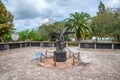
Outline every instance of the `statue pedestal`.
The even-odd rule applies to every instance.
[[[54,61],[57,62],[63,62],[67,60],[67,58],[66,51],[54,51]]]

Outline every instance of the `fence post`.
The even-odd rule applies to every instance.
[[[9,44],[7,44],[7,50],[9,50]]]
[[[55,61],[54,65],[56,68],[56,55],[54,55],[54,63]]]
[[[80,65],[80,51],[78,54],[78,65]]]
[[[31,41],[29,41],[29,45],[31,48]]]
[[[75,65],[74,60],[74,53],[73,56],[73,65]]]
[[[47,57],[47,49],[46,51],[45,55],[46,53],[46,59]]]
[[[96,49],[96,43],[94,43],[94,49]]]
[[[20,48],[22,48],[22,43],[20,43]]]
[[[112,42],[112,49],[114,49],[114,44]]]
[[[68,42],[66,42],[66,47],[68,47]]]
[[[79,48],[81,48],[80,43],[79,44]]]
[[[53,41],[52,46],[54,49],[54,43]]]

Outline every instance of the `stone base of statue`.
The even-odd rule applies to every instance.
[[[65,62],[67,59],[66,51],[54,51],[54,61],[57,62]]]

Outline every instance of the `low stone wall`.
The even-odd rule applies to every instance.
[[[88,48],[101,49],[120,49],[120,43],[114,43],[116,42],[112,43],[80,43],[80,47],[83,48]]]
[[[0,43],[0,51],[5,50],[14,49],[15,48],[30,47],[56,47],[56,46],[55,42],[40,41],[32,41],[28,42],[12,42]],[[102,43],[104,42],[100,43],[94,43],[90,42],[92,43],[88,42],[89,43],[85,42],[84,43],[82,42],[83,43],[79,42],[66,42],[65,47],[69,47],[73,46],[77,47],[77,46],[81,48],[85,48],[98,49],[120,49],[120,43],[115,42],[111,43]]]

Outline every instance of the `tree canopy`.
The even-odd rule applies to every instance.
[[[56,22],[52,23],[54,24],[46,24],[48,25],[44,24],[41,25],[41,27],[40,25],[38,30],[39,34],[43,37],[43,40],[46,40],[44,41],[49,40],[50,40],[49,34],[53,32],[58,32],[59,30],[63,30],[64,29],[64,25],[65,25],[64,21],[58,21]],[[56,39],[51,39],[54,41]]]
[[[86,35],[91,34],[92,30],[91,32],[91,29],[89,25],[90,19],[90,15],[87,13],[82,13],[84,12],[78,13],[80,12],[75,12],[74,14],[72,13],[70,14],[70,18],[67,18],[66,21],[66,31],[75,32],[75,34],[77,38],[78,41],[81,39],[79,38],[84,39]]]
[[[60,21],[55,21],[51,19],[50,20],[48,23],[45,23],[39,26],[37,30],[31,29],[33,30],[26,29],[28,30],[24,30],[20,32],[19,31],[20,36],[20,40],[24,40],[29,39],[33,41],[51,41],[49,40],[55,41],[55,39],[53,36],[51,40],[49,34],[54,32],[58,32],[60,30],[66,30],[63,32],[70,32],[75,33],[75,36],[74,36],[78,41],[82,39],[82,40],[89,39],[94,36],[97,38],[97,37],[106,38],[106,37],[111,38],[115,41],[120,42],[120,8],[106,8],[104,4],[100,1],[100,4],[98,6],[98,10],[97,15],[96,15],[92,17],[88,14],[90,13],[80,12],[71,13],[69,18],[64,19],[66,20]],[[9,12],[1,1],[1,0],[0,1],[0,38],[9,39],[5,41],[10,41],[10,38],[11,31],[13,28],[13,15]],[[69,37],[67,36],[64,38],[67,40],[69,40]],[[10,34],[8,34],[9,32]]]
[[[108,8],[106,9],[103,3],[100,3],[99,7],[98,5],[98,10],[99,10],[97,15],[92,18],[92,24],[93,36],[99,37],[103,38],[101,37],[109,37],[110,39],[110,37],[114,38],[114,41],[120,41],[120,23],[119,25],[120,21],[120,10],[116,8]],[[100,6],[100,10],[99,8]]]
[[[4,36],[4,35],[9,33],[13,28],[13,15],[8,11],[7,10],[5,6],[4,5],[1,0],[0,1],[0,35],[1,41],[2,39]]]

